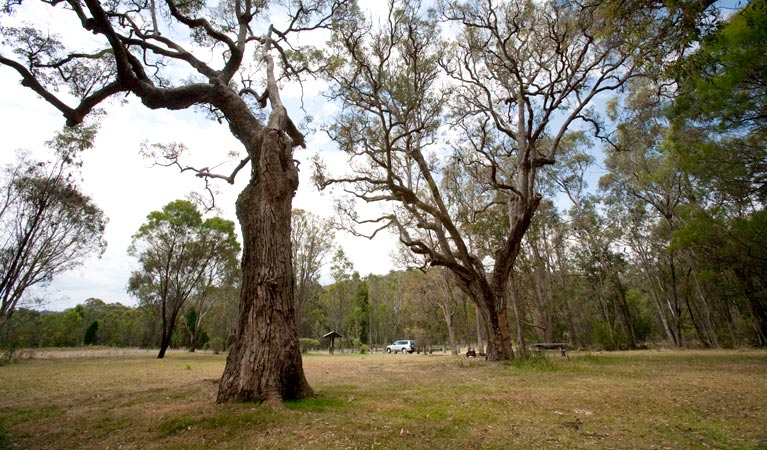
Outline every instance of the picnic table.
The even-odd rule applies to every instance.
[[[528,348],[534,351],[555,350],[560,350],[562,357],[567,357],[566,351],[569,346],[567,343],[534,343],[528,345]]]

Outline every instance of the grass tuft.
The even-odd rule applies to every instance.
[[[0,450],[9,450],[13,448],[13,442],[10,436],[6,433],[4,424],[4,420],[0,417]]]
[[[353,399],[345,400],[338,398],[322,396],[317,396],[309,398],[286,401],[285,405],[289,410],[300,411],[321,412],[330,409],[336,410],[350,405]]]
[[[530,351],[525,358],[516,358],[511,361],[505,361],[503,365],[514,367],[521,370],[532,370],[542,372],[552,372],[557,371],[560,369],[545,352]]]
[[[177,417],[179,418],[174,418],[163,421],[158,427],[160,433],[167,436],[170,435],[174,435],[184,431],[190,430],[199,423],[199,419],[188,417]]]

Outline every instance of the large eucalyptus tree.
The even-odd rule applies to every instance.
[[[231,183],[243,168],[250,179],[237,201],[237,213],[243,235],[242,282],[239,326],[219,388],[218,401],[264,401],[277,403],[286,398],[299,398],[313,394],[304,376],[295,325],[293,277],[290,246],[290,222],[292,199],[298,184],[298,174],[293,158],[293,148],[305,145],[304,135],[294,125],[280,96],[279,81],[298,78],[307,68],[302,50],[296,46],[297,35],[326,28],[345,2],[332,0],[274,1],[259,0],[201,1],[151,0],[147,1],[54,0],[42,2],[59,21],[80,28],[80,35],[69,28],[66,35],[57,35],[50,22],[2,29],[4,44],[0,57],[0,64],[17,72],[23,84],[63,113],[68,125],[77,125],[109,98],[133,94],[149,109],[181,110],[200,105],[226,124],[248,153],[230,174],[217,174],[204,169],[187,168],[203,178],[221,178]],[[29,5],[26,1],[2,0],[2,10],[11,14]],[[268,119],[257,112],[270,105]],[[174,159],[178,155],[170,150],[164,155]]]
[[[507,312],[508,289],[522,240],[543,197],[536,188],[540,171],[556,162],[566,135],[574,129],[592,129],[604,136],[603,121],[596,109],[608,95],[621,89],[627,81],[656,70],[687,44],[687,36],[711,2],[685,1],[666,6],[668,2],[487,0],[442,1],[429,18],[418,0],[391,1],[388,16],[377,25],[358,20],[336,30],[337,62],[329,73],[334,97],[344,103],[329,132],[351,159],[352,174],[331,174],[318,162],[320,185],[339,184],[363,202],[385,204],[382,214],[370,218],[346,207],[350,226],[371,225],[394,227],[405,245],[427,265],[448,266],[477,305],[488,332],[488,359],[513,359]],[[471,181],[453,187],[479,192],[469,210],[464,210],[448,189],[440,188],[450,157],[462,165]],[[489,243],[473,241],[468,232],[487,214],[503,214],[503,233],[488,252],[481,250]]]

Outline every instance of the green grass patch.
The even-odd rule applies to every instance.
[[[560,366],[550,358],[546,352],[540,351],[529,351],[526,358],[518,358],[511,361],[507,361],[502,363],[508,367],[513,367],[520,370],[530,370],[542,372],[552,372],[560,370]]]
[[[4,423],[4,419],[0,416],[0,450],[9,450],[13,448],[13,442],[10,436],[6,432]]]
[[[291,410],[298,411],[321,412],[330,409],[336,410],[350,405],[350,401],[335,397],[321,396],[322,395],[304,399],[286,401],[285,406]]]
[[[158,426],[158,431],[164,435],[173,435],[183,431],[191,430],[193,426],[199,424],[201,419],[192,417],[179,417],[166,420]]]
[[[14,423],[33,422],[52,419],[64,413],[61,408],[53,406],[43,406],[39,408],[28,408],[18,409],[13,411],[0,413],[0,418],[4,419],[7,423],[13,424]]]

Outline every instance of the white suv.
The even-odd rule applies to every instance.
[[[405,352],[409,353],[413,353],[415,350],[415,341],[411,340],[399,340],[386,347],[386,351],[389,353],[396,353],[400,352],[405,353]]]

